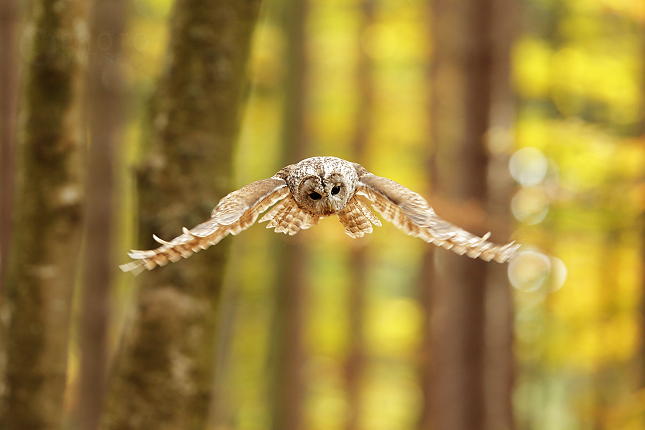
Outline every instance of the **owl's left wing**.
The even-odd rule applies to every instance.
[[[261,213],[280,200],[284,199],[290,193],[285,180],[277,176],[254,182],[225,196],[214,209],[209,220],[189,230],[184,227],[183,234],[168,242],[162,240],[155,236],[153,238],[163,245],[153,250],[132,250],[128,255],[136,261],[119,266],[123,271],[137,274],[145,269],[149,270],[190,256],[194,253],[207,248],[217,243],[230,233],[234,235],[247,228],[253,224]]]
[[[356,169],[359,175],[359,182],[356,193],[369,199],[377,211],[386,219],[409,235],[419,237],[425,241],[451,250],[461,255],[465,254],[472,258],[480,258],[486,261],[494,260],[501,263],[508,261],[515,253],[520,246],[512,242],[505,245],[498,245],[487,241],[490,232],[483,237],[478,237],[438,217],[423,197],[403,186],[389,179],[373,175],[361,166],[356,164]]]

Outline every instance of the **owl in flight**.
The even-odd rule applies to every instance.
[[[184,227],[183,234],[168,242],[152,236],[161,246],[153,250],[133,250],[129,255],[134,261],[119,267],[124,271],[131,271],[135,274],[185,258],[220,241],[229,233],[235,235],[252,225],[260,214],[275,204],[259,221],[269,221],[267,227],[286,234],[293,235],[318,223],[321,218],[337,215],[347,234],[353,238],[372,232],[372,224],[380,226],[380,221],[366,205],[370,203],[383,217],[408,234],[453,251],[459,254],[488,261],[507,262],[520,247],[512,242],[505,245],[498,245],[488,241],[489,233],[480,238],[438,217],[423,197],[392,180],[374,175],[358,164],[334,157],[313,157],[285,167],[270,178],[254,182],[225,196],[214,209],[209,220],[189,230]]]

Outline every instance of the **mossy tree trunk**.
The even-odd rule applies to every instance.
[[[14,181],[14,160],[16,133],[16,109],[18,82],[18,71],[17,28],[19,20],[19,4],[17,0],[4,0],[0,5],[0,280],[6,275],[10,243],[12,200]],[[3,285],[0,281],[0,294]]]
[[[138,173],[139,217],[139,248],[155,248],[152,233],[169,240],[181,233],[182,226],[191,227],[207,219],[218,200],[231,191],[231,171],[233,147],[238,131],[239,106],[251,36],[260,6],[260,0],[177,0],[170,18],[172,28],[164,72],[151,104],[149,122],[150,132],[143,151],[143,161]],[[186,430],[203,428],[206,422],[213,381],[217,312],[228,248],[228,240],[182,261],[142,274],[137,308],[122,342],[108,390],[106,409],[101,425],[102,429],[179,429]]]
[[[18,0],[4,0],[0,5],[0,298],[3,293],[4,280],[7,274],[10,240],[12,229],[11,223],[13,202],[14,173],[16,138],[16,130],[18,83],[18,71],[17,28],[19,20]],[[6,342],[0,333],[0,387],[0,392],[6,392]],[[4,324],[0,319],[0,327]],[[4,330],[0,329],[1,334]]]
[[[26,61],[21,102],[20,142],[17,151],[17,186],[15,194],[13,231],[9,266],[5,284],[2,314],[8,318],[5,335],[7,351],[6,390],[1,426],[6,429],[60,429],[62,419],[72,296],[78,266],[82,227],[83,195],[81,172],[83,124],[81,120],[84,50],[86,34],[82,1],[37,0],[31,3],[31,14],[26,31],[31,37],[28,52],[22,52]]]

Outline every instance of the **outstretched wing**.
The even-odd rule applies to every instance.
[[[480,238],[438,217],[423,197],[403,186],[389,179],[373,175],[359,165],[355,165],[359,176],[359,183],[356,194],[362,195],[371,201],[375,209],[386,219],[409,235],[419,237],[425,241],[451,250],[461,255],[465,254],[472,258],[480,258],[486,261],[494,260],[501,263],[508,261],[514,254],[520,246],[512,242],[505,245],[498,245],[487,241],[490,232]]]
[[[145,269],[149,270],[190,256],[194,253],[216,244],[230,233],[234,235],[247,228],[255,222],[259,215],[280,200],[285,198],[289,194],[289,190],[284,180],[275,176],[268,179],[257,181],[227,195],[220,201],[213,211],[209,220],[189,230],[184,227],[183,234],[168,242],[153,236],[156,241],[162,244],[159,248],[144,251],[132,250],[128,255],[136,261],[119,266],[124,271],[137,274]]]

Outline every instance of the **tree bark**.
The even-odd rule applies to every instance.
[[[282,238],[276,261],[278,276],[276,283],[275,333],[273,341],[273,347],[275,362],[275,390],[273,404],[272,429],[277,430],[300,430],[304,428],[304,401],[306,393],[306,382],[304,376],[305,355],[303,333],[305,316],[304,312],[307,288],[307,247],[300,234],[292,237]],[[305,29],[307,17],[307,0],[290,0],[285,3],[284,27],[288,43],[286,55],[285,107],[283,125],[283,165],[297,162],[307,157],[306,108],[306,38]]]
[[[80,430],[96,430],[102,409],[106,375],[107,355],[107,335],[109,292],[117,269],[111,257],[113,249],[114,179],[115,152],[123,134],[124,94],[121,42],[125,25],[126,5],[125,0],[94,0],[90,16],[90,49],[88,77],[88,96],[87,100],[90,137],[88,156],[86,226],[84,252],[84,268],[81,318],[79,326],[80,370],[80,381],[79,394],[74,416],[75,426]]]
[[[490,130],[488,134],[489,148],[496,148],[489,157],[488,172],[488,194],[486,211],[491,224],[501,226],[494,231],[501,238],[509,237],[511,220],[509,204],[513,191],[513,183],[508,167],[509,160],[512,149],[512,132],[516,117],[516,98],[511,87],[511,50],[519,25],[519,12],[516,0],[493,0],[491,34],[492,46]],[[506,265],[490,264],[488,268],[488,285],[486,293],[486,331],[485,370],[486,430],[513,430],[516,426],[513,408],[513,390],[515,375],[514,336],[514,306],[512,290],[509,284]]]
[[[207,219],[218,200],[231,191],[230,183],[233,147],[238,131],[239,104],[252,31],[259,12],[260,0],[177,0],[170,21],[172,27],[165,70],[152,101],[148,124],[151,129],[144,150],[145,158],[138,172],[139,222],[139,244],[143,249],[155,247],[152,233],[168,240],[180,234],[182,226],[191,227]],[[201,429],[205,425],[212,392],[218,303],[221,291],[228,244],[226,240],[217,246],[183,261],[142,274],[137,306],[129,332],[124,337],[107,397],[106,412],[101,424],[102,429]]]
[[[12,220],[16,136],[16,127],[19,65],[16,38],[17,25],[19,21],[19,9],[17,0],[5,0],[0,5],[0,298],[2,295],[7,273],[10,243],[12,228],[11,224]],[[4,321],[0,318],[0,393],[6,392],[6,371],[7,357]],[[2,406],[0,406],[0,417],[2,417]]]
[[[17,108],[18,80],[18,71],[16,29],[19,19],[18,2],[14,0],[4,0],[0,6],[0,281],[6,277],[11,230],[11,221],[12,201],[14,182],[13,174],[14,170],[15,144],[16,135],[15,130]],[[0,282],[0,295],[2,292],[2,282]]]
[[[8,429],[59,429],[61,425],[65,384],[72,296],[78,265],[82,226],[83,194],[81,173],[83,125],[81,119],[85,27],[83,1],[73,0],[61,3],[53,0],[40,0],[32,3],[32,14],[26,30],[31,36],[29,51],[23,53],[27,64],[21,104],[22,116],[20,144],[17,157],[17,186],[15,196],[12,240],[2,313],[8,316],[6,339],[8,362],[2,427]]]
[[[434,184],[437,194],[485,206],[487,199],[487,156],[484,139],[489,126],[491,95],[491,74],[492,56],[490,38],[491,0],[433,0],[434,53],[432,76],[432,135],[434,142],[433,168],[436,180]],[[485,428],[485,395],[484,384],[485,362],[485,299],[487,272],[487,263],[438,250],[435,259],[437,268],[432,275],[432,296],[428,301],[432,306],[431,322],[432,362],[433,366],[429,417],[424,424],[436,430],[479,430]]]
[[[366,245],[364,241],[357,240],[351,242],[350,264],[351,280],[349,287],[349,352],[345,362],[345,376],[348,406],[349,411],[346,426],[346,430],[355,430],[360,428],[359,420],[362,395],[362,379],[366,360],[364,340],[365,296],[368,258]],[[358,60],[356,75],[356,82],[358,94],[358,102],[355,133],[353,141],[353,160],[361,164],[365,163],[366,151],[372,129],[372,112],[374,105],[374,89],[373,62],[363,49],[359,49]],[[361,14],[359,31],[360,35],[375,22],[375,13],[376,5],[374,0],[361,0],[360,5]]]

